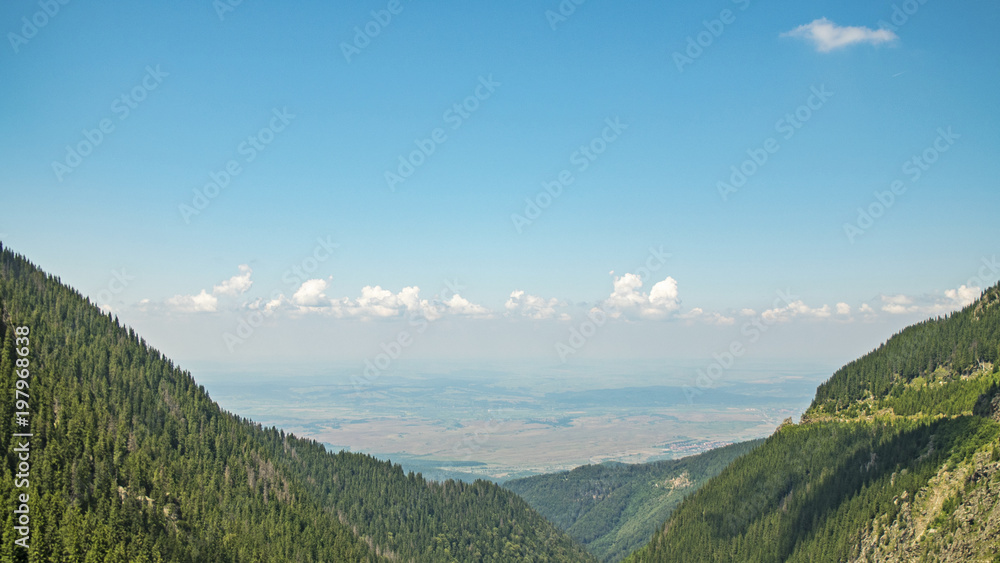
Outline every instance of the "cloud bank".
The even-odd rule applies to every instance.
[[[538,296],[519,289],[511,292],[500,310],[495,311],[486,306],[472,302],[455,292],[424,298],[418,286],[407,286],[396,292],[377,285],[364,286],[357,297],[331,297],[331,278],[309,279],[299,284],[290,295],[276,292],[269,297],[240,301],[236,299],[250,292],[254,285],[252,268],[243,264],[238,266],[239,273],[213,286],[211,291],[204,289],[192,295],[177,294],[159,303],[144,298],[136,306],[141,310],[185,314],[204,314],[232,310],[255,310],[270,313],[284,312],[296,316],[315,314],[341,319],[377,320],[382,319],[421,318],[433,321],[444,317],[565,322],[599,309],[611,319],[630,321],[674,321],[724,327],[736,324],[737,319],[758,316],[754,308],[736,308],[721,312],[694,307],[683,311],[678,281],[670,275],[647,289],[644,277],[634,272],[612,277],[612,292],[602,300],[574,305],[565,300]],[[939,293],[916,296],[901,294],[882,294],[873,301],[853,305],[842,301],[816,306],[797,300],[762,311],[759,317],[771,323],[782,323],[797,320],[848,323],[857,321],[872,322],[881,316],[918,315],[930,316],[950,313],[973,303],[983,292],[979,286],[962,285]]]

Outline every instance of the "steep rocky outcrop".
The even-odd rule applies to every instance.
[[[913,498],[900,497],[894,500],[902,507],[899,513],[891,522],[886,515],[879,516],[860,540],[860,554],[851,561],[872,561],[898,563],[921,561],[951,563],[994,562],[1000,556],[1000,462],[996,453],[991,456],[984,454],[977,455],[974,463],[951,469],[945,467]]]

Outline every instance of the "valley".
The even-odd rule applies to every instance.
[[[637,463],[682,457],[769,435],[786,418],[799,416],[810,402],[815,386],[831,371],[828,367],[760,363],[730,374],[730,385],[709,391],[690,404],[681,388],[703,362],[662,366],[649,363],[617,365],[611,363],[552,368],[509,363],[488,371],[458,364],[413,362],[363,388],[351,383],[351,367],[307,367],[287,376],[271,377],[267,371],[243,376],[238,382],[209,366],[197,369],[212,397],[225,407],[267,425],[274,425],[325,444],[331,451],[348,450],[390,459],[429,478],[488,479],[496,482],[605,462]]]

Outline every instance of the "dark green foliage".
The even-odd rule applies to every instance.
[[[973,414],[984,417],[990,417],[997,418],[1000,414],[1000,382],[994,380],[992,384],[988,388],[984,389],[973,407]]]
[[[832,562],[848,560],[854,553],[856,541],[876,515],[887,514],[894,519],[899,505],[894,501],[905,493],[910,498],[946,463],[966,460],[976,449],[1000,437],[1000,425],[981,418],[963,417],[924,424],[913,422],[889,425],[852,422],[824,422],[785,428],[770,438],[764,445],[736,462],[683,503],[667,523],[665,532],[658,533],[647,547],[632,556],[632,561]]]
[[[950,381],[943,382],[935,382],[916,387],[911,384],[906,386],[900,385],[902,389],[893,395],[882,397],[874,402],[876,411],[885,408],[891,409],[894,414],[902,416],[913,416],[922,413],[935,413],[950,416],[955,416],[974,412],[981,397],[990,392],[990,388],[995,388],[1000,376],[992,373],[981,377],[966,379],[954,378]],[[988,408],[988,405],[979,405],[979,409]]]
[[[535,476],[508,482],[504,486],[517,493],[539,512],[604,561],[618,561],[643,545],[684,498],[695,491],[710,478],[718,474],[735,459],[761,444],[762,440],[728,446],[688,458],[642,464],[611,464],[583,466],[568,472]]]
[[[627,559],[634,562],[838,562],[857,557],[859,539],[872,532],[873,521],[883,515],[893,522],[900,508],[900,499],[911,498],[943,468],[970,462],[978,451],[996,458],[1000,424],[994,419],[998,386],[997,353],[1000,343],[1000,289],[992,288],[976,303],[958,313],[910,327],[873,352],[843,368],[818,389],[816,399],[800,425],[783,427],[761,446],[740,459],[682,503],[648,545]],[[956,528],[950,513],[961,503],[963,492],[948,499],[934,523],[945,535]]]
[[[590,556],[513,494],[487,482],[432,484],[389,463],[353,453],[328,454],[320,444],[259,425],[221,410],[194,380],[131,331],[22,258],[0,246],[0,432],[6,451],[0,474],[0,498],[13,500],[15,493],[28,492],[31,500],[31,560],[69,562],[262,562],[405,561],[587,561]],[[14,489],[13,421],[14,351],[13,328],[30,326],[31,489]],[[25,552],[12,548],[14,524],[9,511],[1,515],[0,561],[26,561]]]
[[[985,292],[979,301],[954,314],[926,321],[907,328],[874,351],[840,369],[826,382],[819,387],[812,408],[834,413],[858,400],[896,396],[904,392],[906,385],[918,377],[929,377],[938,367],[947,367],[957,378],[986,363],[994,364],[993,373],[998,373],[1000,348],[1000,287],[993,287]]]

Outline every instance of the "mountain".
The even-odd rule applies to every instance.
[[[0,470],[0,495],[10,507],[0,519],[0,561],[135,562],[550,561],[592,561],[587,553],[514,494],[491,483],[430,482],[395,465],[358,454],[328,452],[319,444],[223,411],[194,379],[138,336],[59,281],[0,244],[0,432],[6,458]]]
[[[507,482],[504,486],[521,496],[536,510],[583,545],[602,561],[618,561],[642,546],[683,499],[719,473],[735,459],[749,452],[763,441],[759,440],[728,446],[686,458],[641,464],[608,464],[583,466],[567,472],[534,476]]]
[[[1000,357],[1000,287],[993,287],[965,310],[908,327],[874,351],[840,369],[819,388],[814,401],[798,425],[787,423],[755,450],[736,461],[681,504],[646,546],[628,558],[628,562],[703,562],[1000,561]]]

